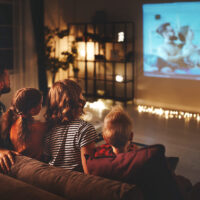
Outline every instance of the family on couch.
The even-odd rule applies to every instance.
[[[2,116],[1,131],[1,144],[2,148],[9,148],[12,152],[2,149],[1,152],[2,157],[1,162],[1,166],[5,172],[9,170],[9,161],[13,161],[14,150],[25,155],[42,160],[41,148],[44,146],[43,150],[47,150],[43,156],[44,161],[48,159],[49,164],[52,165],[80,171],[87,173],[85,154],[91,155],[95,146],[95,141],[97,136],[94,128],[95,127],[79,118],[82,114],[85,103],[80,86],[75,82],[71,80],[63,80],[55,83],[52,87],[49,92],[45,117],[47,122],[44,124],[34,121],[33,116],[38,114],[40,111],[42,102],[42,98],[39,91],[33,88],[24,88],[17,91],[13,98],[11,106]],[[48,131],[43,131],[45,124]],[[44,134],[48,132],[48,136]]]
[[[35,121],[33,117],[39,113],[41,109],[43,99],[40,91],[34,88],[23,88],[17,91],[14,96],[10,108],[2,115],[1,124],[1,132],[0,166],[3,172],[7,173],[14,162],[15,155],[20,154],[27,156],[46,162],[50,165],[69,169],[99,176],[138,185],[143,193],[145,199],[151,199],[158,200],[163,199],[178,200],[184,199],[180,192],[173,173],[169,167],[165,155],[165,149],[163,145],[155,145],[140,149],[133,147],[131,143],[133,137],[132,126],[132,121],[129,115],[120,107],[116,107],[105,117],[103,131],[103,136],[107,145],[95,149],[96,132],[93,125],[81,119],[81,116],[84,112],[85,99],[83,97],[81,87],[74,81],[66,79],[62,81],[58,81],[50,88],[47,100],[45,117],[46,123]]]

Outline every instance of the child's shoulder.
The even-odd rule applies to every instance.
[[[93,126],[91,123],[86,121],[82,119],[78,119],[74,121],[74,122],[79,124],[81,128],[82,127],[89,126],[89,127]]]
[[[128,152],[133,151],[134,151],[138,150],[138,146],[132,142],[131,142],[128,147]]]

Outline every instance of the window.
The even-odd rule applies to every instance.
[[[13,69],[13,7],[12,2],[1,2],[0,0],[0,68],[1,66],[5,66],[9,69]]]

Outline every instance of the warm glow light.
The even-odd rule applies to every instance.
[[[81,58],[85,58],[85,45],[84,44],[80,44],[79,47],[79,54]]]
[[[90,60],[94,60],[94,43],[92,42],[88,42],[87,45],[87,59]]]
[[[59,47],[55,48],[59,51],[58,53],[58,57],[61,59],[65,56],[61,54],[63,53],[61,52],[70,51],[70,48],[72,47],[69,47],[68,42],[68,37],[65,37],[61,39],[60,38]]]
[[[100,98],[99,100],[92,103],[88,102],[86,103],[86,107],[90,107],[89,108],[94,110],[95,111],[99,113],[99,116],[101,119],[103,111],[106,109],[108,109],[108,108],[105,103],[106,102],[103,102]]]
[[[162,108],[156,108],[152,106],[150,106],[138,105],[137,109],[139,113],[148,113],[160,116],[165,118],[166,119],[172,118],[183,119],[187,120],[194,119],[198,121],[199,123],[200,119],[200,113],[191,113],[182,111],[172,110],[166,110]]]
[[[119,75],[115,75],[117,76],[115,78],[117,82],[123,82],[123,76]]]
[[[91,103],[89,103],[89,107],[96,110],[102,110],[106,109],[106,107],[103,101],[99,100],[98,101]]]
[[[101,95],[102,97],[105,93],[105,91],[104,90],[97,90],[97,94]]]
[[[83,42],[79,42],[78,45],[78,50],[80,58],[81,59],[85,59],[86,55],[86,50],[85,52],[86,48],[85,50],[85,44],[87,44],[87,60],[94,60],[94,53],[95,55],[94,49],[95,51],[94,47],[94,43],[92,42],[86,42],[88,43]]]
[[[124,32],[119,32],[118,35],[118,42],[124,42]]]

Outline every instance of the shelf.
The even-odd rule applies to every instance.
[[[132,61],[118,60],[86,60],[82,59],[84,60],[80,59],[77,59],[78,62],[90,62],[88,63],[92,62],[91,63],[97,62],[95,63],[127,63],[128,65],[128,63],[132,64]]]
[[[87,77],[88,82],[90,80],[105,82],[105,81],[108,82],[115,82],[119,84],[122,84],[131,82],[134,80],[130,79],[125,81],[119,82],[114,79],[114,80],[110,78],[107,78],[106,80],[103,78],[97,78],[91,77]],[[77,80],[85,80],[85,77],[78,77]],[[75,76],[70,76],[68,77],[73,79],[74,77]]]
[[[134,62],[134,51],[133,28],[133,23],[128,21],[126,22],[110,22],[102,24],[82,23],[70,23],[67,25],[70,30],[69,34],[77,41],[77,48],[79,53],[77,57],[76,62],[80,69],[78,76],[76,79],[80,84],[83,88],[84,94],[86,98],[98,98],[111,99],[115,101],[120,101],[124,102],[128,101],[133,100],[134,96]],[[123,81],[120,82],[116,81],[116,75],[120,75],[123,77]],[[68,78],[74,78],[71,70],[68,74]],[[120,33],[123,32],[122,37],[120,39]],[[117,40],[122,39],[121,43]],[[69,41],[68,46],[72,45]]]
[[[88,98],[92,98],[96,99],[100,98],[101,99],[110,99],[116,100],[114,101],[119,101],[123,102],[132,101],[133,100],[132,96],[131,98],[117,97],[114,98],[116,99],[113,99],[113,96],[111,95],[101,95],[87,94],[83,93],[84,96]]]

